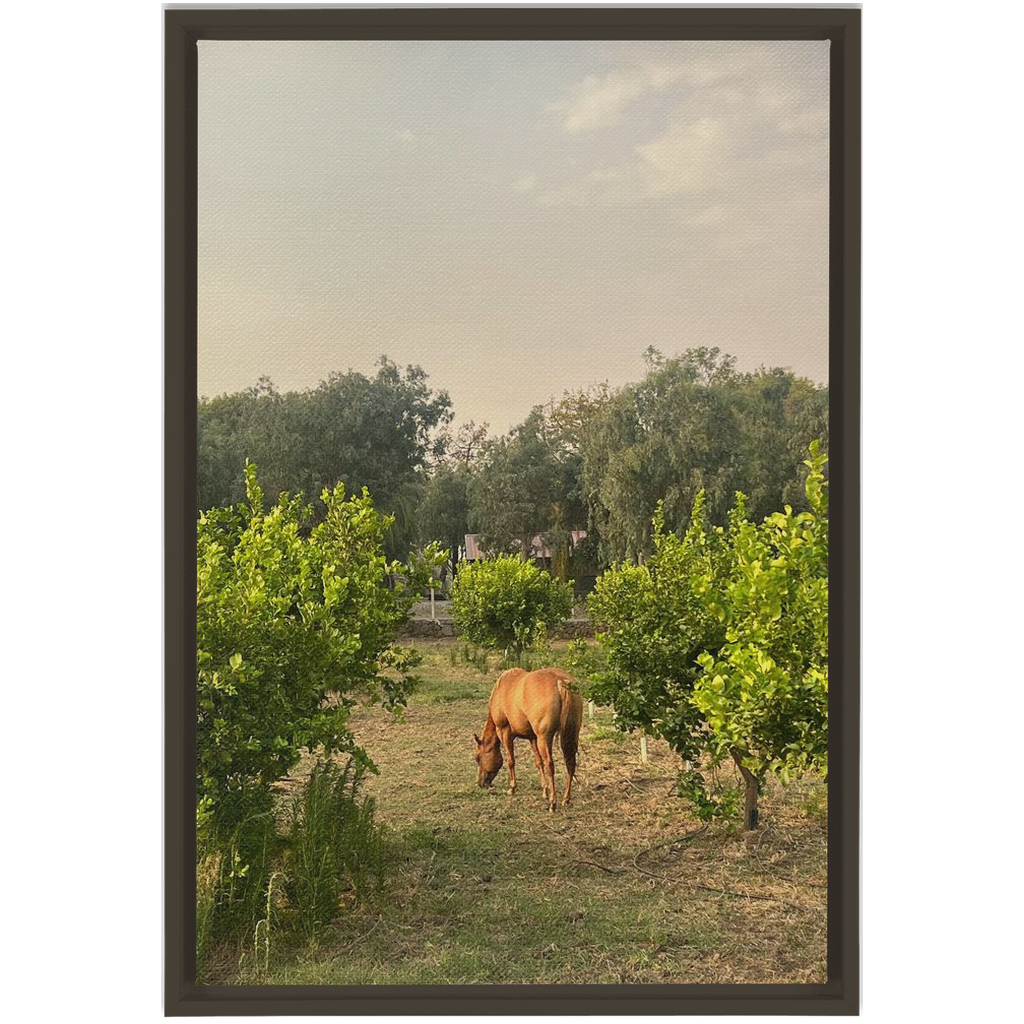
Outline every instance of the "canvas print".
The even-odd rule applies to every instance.
[[[196,953],[200,985],[802,984],[826,982],[828,818],[829,41],[280,41],[199,39],[198,206]]]

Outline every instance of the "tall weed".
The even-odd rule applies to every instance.
[[[202,983],[210,951],[214,943],[240,939],[259,916],[265,900],[272,862],[277,846],[276,824],[268,799],[254,794],[253,799],[238,802],[239,819],[232,827],[217,829],[209,818],[200,818],[197,836],[196,896],[197,950],[197,982]]]
[[[220,878],[221,854],[214,852],[203,855],[198,861],[196,871],[196,929],[197,984],[203,984],[207,959],[215,933],[218,882]]]
[[[359,900],[376,894],[382,885],[384,861],[382,834],[374,820],[375,804],[372,797],[358,798],[365,767],[349,759],[343,766],[330,759],[322,759],[316,763],[303,793],[295,798],[292,805],[284,886],[289,902],[297,914],[300,927],[308,938],[313,938],[337,915],[342,899]]]
[[[528,671],[549,667],[554,663],[554,653],[545,633],[541,629],[540,634],[531,647],[518,652],[511,650],[505,652],[500,661],[500,666],[503,670],[516,667],[520,667]]]
[[[485,649],[465,643],[451,645],[448,650],[449,662],[453,667],[457,665],[471,666],[481,673],[487,674],[490,667],[490,661],[489,652]]]

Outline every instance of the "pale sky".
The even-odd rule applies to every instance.
[[[333,370],[371,372],[379,355],[424,367],[432,386],[450,391],[457,423],[472,419],[502,431],[525,418],[531,407],[572,388],[607,380],[615,387],[643,376],[642,353],[650,344],[670,356],[696,345],[713,345],[736,356],[741,370],[776,364],[827,383],[828,247],[828,42],[748,42],[274,42],[199,41],[199,393],[209,396],[246,387],[266,374],[284,391],[314,386]]]

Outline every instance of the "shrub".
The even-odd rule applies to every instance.
[[[547,627],[563,620],[571,614],[573,598],[572,582],[561,583],[533,564],[513,555],[463,565],[454,581],[451,594],[453,618],[462,637],[471,643],[503,651],[508,656],[518,658],[528,649],[546,636]]]
[[[414,682],[414,653],[394,646],[397,629],[406,616],[425,564],[392,590],[384,582],[402,568],[385,560],[382,543],[391,519],[376,512],[368,493],[346,499],[342,484],[322,495],[327,508],[325,520],[309,530],[309,509],[297,498],[282,495],[274,508],[265,513],[254,466],[246,467],[248,504],[203,513],[197,531],[197,799],[206,802],[207,819],[217,831],[229,831],[254,803],[268,809],[270,786],[298,761],[302,748],[357,752],[346,722],[356,698],[376,700],[391,710],[404,704]]]
[[[302,499],[285,494],[266,512],[254,465],[246,466],[247,504],[203,512],[197,524],[197,834],[201,857],[220,857],[212,905],[208,891],[203,898],[203,942],[236,935],[240,926],[251,927],[266,906],[270,864],[277,843],[271,786],[298,762],[302,749],[347,753],[369,769],[370,759],[355,743],[347,724],[350,710],[357,701],[375,701],[392,711],[404,705],[415,681],[416,654],[393,643],[415,595],[444,555],[432,546],[410,567],[387,561],[383,542],[392,519],[377,513],[367,492],[346,499],[343,484],[322,493],[327,515],[315,526]]]

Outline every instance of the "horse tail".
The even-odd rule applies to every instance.
[[[578,740],[582,722],[583,702],[581,695],[569,685],[573,682],[570,677],[560,674],[558,680],[558,688],[561,701],[561,706],[559,728],[560,739],[563,753],[567,758],[576,754],[578,747]]]
[[[562,804],[570,803],[573,782],[576,774],[578,745],[582,719],[583,700],[579,692],[572,688],[572,678],[559,673],[558,682],[558,689],[561,700],[559,732],[559,738],[568,777]]]

